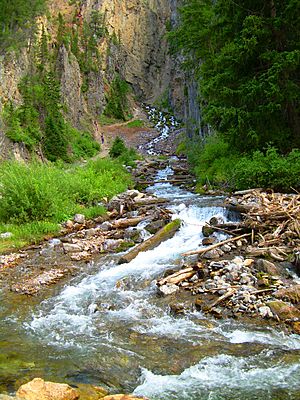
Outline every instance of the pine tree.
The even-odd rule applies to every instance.
[[[200,104],[203,111],[204,119],[232,145],[240,151],[247,151],[264,148],[267,143],[272,143],[285,152],[295,146],[300,146],[300,92],[299,88],[300,74],[300,2],[296,0],[266,0],[262,1],[246,0],[219,0],[215,2],[208,0],[185,0],[181,13],[181,23],[175,32],[170,34],[173,48],[182,50],[186,56],[186,67],[195,69],[198,77],[200,90]]]

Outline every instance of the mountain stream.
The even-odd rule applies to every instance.
[[[68,382],[74,384],[81,382],[104,385],[118,392],[133,392],[154,400],[187,399],[201,400],[300,399],[300,338],[296,335],[287,336],[266,326],[244,324],[231,320],[216,320],[196,311],[180,317],[172,316],[165,298],[157,296],[155,280],[170,268],[178,268],[182,262],[179,254],[196,247],[202,240],[201,226],[214,215],[220,215],[228,221],[231,217],[221,205],[222,199],[215,197],[201,197],[167,183],[153,185],[148,190],[169,200],[169,207],[182,222],[182,227],[176,235],[153,250],[139,254],[130,264],[117,265],[117,255],[106,256],[99,263],[91,263],[86,271],[63,286],[58,285],[44,298],[21,298],[18,303],[14,297],[1,294],[0,367],[0,390],[13,391],[15,381],[41,375],[45,379]],[[167,169],[158,173],[159,180],[165,178],[171,171]]]

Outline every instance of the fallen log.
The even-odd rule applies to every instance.
[[[205,311],[209,311],[214,307],[230,297],[236,292],[236,289],[230,289],[230,290],[220,297],[215,301],[208,306],[205,310]]]
[[[222,246],[225,244],[240,240],[241,239],[252,235],[250,234],[244,234],[237,237],[231,238],[204,248],[198,250],[187,252],[182,254],[182,256],[188,256],[198,254],[203,254],[209,251]]]
[[[137,207],[150,205],[157,204],[163,204],[167,202],[167,200],[162,198],[141,198],[139,199],[134,201],[134,205]]]
[[[241,196],[246,195],[252,193],[258,193],[262,191],[264,189],[259,188],[253,189],[248,189],[240,191],[237,191],[233,193],[234,196],[239,195],[243,195]]]
[[[124,263],[128,263],[132,260],[141,252],[151,250],[158,246],[162,242],[174,236],[176,232],[180,227],[181,223],[180,219],[176,219],[166,225],[150,238],[137,246],[121,257],[118,262],[120,264]]]
[[[188,267],[164,278],[158,281],[156,285],[161,286],[165,284],[177,284],[184,280],[189,278],[193,276],[196,272],[192,267]]]
[[[137,217],[133,218],[126,218],[115,220],[112,224],[112,228],[115,229],[125,229],[125,228],[138,225],[138,224],[147,218],[144,217]]]

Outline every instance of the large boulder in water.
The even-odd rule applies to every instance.
[[[63,384],[50,382],[47,382],[40,378],[36,378],[26,384],[22,385],[18,390],[17,395],[20,399],[29,400],[78,400],[79,396],[78,392],[67,384]]]

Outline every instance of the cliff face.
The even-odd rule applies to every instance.
[[[125,78],[133,87],[136,93],[143,99],[150,102],[155,100],[162,94],[169,84],[170,72],[170,59],[168,53],[168,45],[165,37],[166,31],[166,25],[170,17],[170,4],[168,0],[150,0],[146,1],[134,0],[103,0],[101,6],[102,11],[106,12],[108,25],[109,30],[115,32],[120,38],[121,45],[123,49],[125,57],[125,64],[121,67]]]
[[[67,118],[73,126],[83,129],[89,129],[91,121],[102,113],[106,103],[105,94],[109,89],[110,83],[117,73],[132,86],[134,94],[141,100],[147,102],[153,102],[160,97],[169,85],[170,79],[171,62],[168,53],[168,45],[165,37],[167,21],[170,17],[170,4],[168,0],[85,0],[80,10],[82,21],[89,21],[93,12],[101,12],[105,17],[105,23],[109,36],[104,38],[97,44],[101,55],[101,62],[97,67],[83,73],[77,58],[63,45],[58,49],[55,68],[60,81],[62,101]],[[78,6],[69,4],[66,0],[51,0],[49,4],[49,15],[40,17],[38,23],[38,33],[34,39],[35,43],[29,42],[19,55],[13,54],[4,56],[0,61],[0,112],[2,113],[4,104],[10,101],[16,105],[20,104],[21,98],[18,87],[20,81],[30,70],[34,56],[32,50],[41,36],[42,29],[44,29],[49,39],[48,47],[52,49],[55,45],[55,23],[60,12],[69,27],[74,23],[74,17],[78,11]],[[20,144],[14,144],[5,137],[3,122],[0,117],[0,157],[12,156],[19,158],[26,157],[27,153]],[[82,27],[77,23],[78,34],[82,34]]]
[[[9,101],[16,105],[20,104],[22,100],[18,87],[21,79],[31,71],[36,56],[34,50],[41,39],[42,31],[47,32],[48,48],[56,51],[55,70],[60,82],[62,102],[67,120],[77,129],[92,130],[91,122],[103,113],[106,103],[106,97],[111,83],[117,73],[132,87],[134,95],[141,101],[152,104],[157,101],[168,99],[176,115],[188,122],[189,133],[199,130],[201,117],[197,105],[197,91],[192,77],[185,76],[180,67],[181,57],[170,57],[166,35],[166,26],[170,21],[174,26],[178,20],[177,9],[181,0],[84,0],[81,7],[74,5],[65,0],[49,0],[49,14],[38,18],[37,24],[38,28],[37,34],[27,44],[19,54],[10,54],[0,58],[0,115],[2,114],[4,104]],[[88,70],[84,70],[78,57],[70,50],[71,46],[64,43],[57,45],[58,15],[62,15],[69,31],[76,31],[79,36],[84,34],[82,25],[90,21],[94,11],[103,14],[107,34],[99,40],[97,46],[100,56],[99,61]],[[19,143],[13,144],[5,135],[3,122],[0,117],[0,158],[12,157],[21,159],[29,156],[25,146]],[[79,9],[81,22],[77,17]]]

